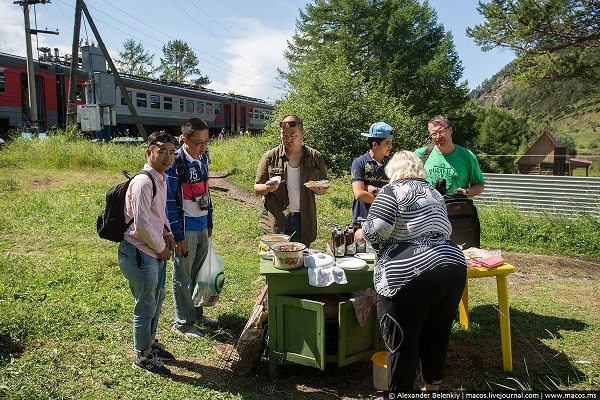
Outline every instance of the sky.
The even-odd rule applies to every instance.
[[[184,40],[200,58],[199,67],[203,76],[208,76],[212,83],[207,87],[222,93],[232,92],[273,102],[281,96],[281,85],[277,78],[277,69],[287,70],[283,54],[295,30],[299,11],[311,2],[304,0],[222,0],[216,1],[189,0],[84,0],[112,59],[118,58],[118,52],[123,50],[123,42],[129,38],[139,42],[154,56],[154,64],[159,65],[163,45],[174,40]],[[467,81],[470,89],[474,89],[486,79],[492,77],[515,57],[511,52],[498,50],[482,52],[465,33],[466,28],[482,23],[484,19],[476,10],[478,0],[430,0],[429,4],[438,13],[438,23],[453,34],[455,47],[464,67],[462,82]],[[58,31],[59,35],[47,34],[31,35],[35,59],[38,55],[36,49],[40,47],[58,48],[61,55],[71,54],[75,0],[51,0],[51,3],[29,6],[31,27],[38,30]],[[0,52],[26,56],[23,8],[9,0],[0,0]],[[80,38],[89,43],[98,43],[87,21],[83,18]]]

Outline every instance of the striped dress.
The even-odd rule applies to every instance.
[[[448,219],[444,199],[436,190],[423,179],[400,179],[385,185],[375,199],[370,208],[368,216],[362,227],[364,236],[378,251],[378,257],[375,267],[374,282],[377,293],[387,297],[392,297],[407,283],[424,272],[437,268],[458,264],[466,265],[465,256],[457,245],[450,241],[451,225]]]

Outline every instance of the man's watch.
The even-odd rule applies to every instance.
[[[380,189],[378,188],[373,188],[371,192],[372,195],[375,196],[379,193]]]

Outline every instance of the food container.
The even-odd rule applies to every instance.
[[[302,267],[304,257],[303,250],[307,247],[303,244],[298,242],[283,242],[270,245],[274,256],[274,267],[278,269],[290,270]]]
[[[259,249],[258,247],[259,254],[269,252],[270,246],[276,243],[289,242],[291,237],[287,235],[283,234],[268,234],[260,237],[259,240]]]
[[[373,385],[375,389],[379,391],[383,391],[388,390],[387,369],[387,351],[382,351],[374,354],[371,358],[373,365]]]

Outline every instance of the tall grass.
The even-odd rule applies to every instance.
[[[220,302],[205,311],[222,325],[203,340],[192,341],[169,333],[173,313],[171,293],[168,289],[157,334],[179,360],[172,367],[176,373],[172,380],[144,374],[129,368],[133,357],[131,338],[132,298],[117,265],[117,244],[98,239],[94,227],[96,216],[103,207],[106,189],[122,179],[120,170],[137,171],[144,162],[143,147],[118,144],[91,144],[59,136],[43,141],[13,141],[0,150],[0,356],[0,398],[15,399],[113,398],[200,399],[260,399],[264,396],[245,386],[225,380],[212,344],[239,336],[264,282],[257,269],[258,209],[231,200],[215,191],[215,226],[213,239],[217,252],[226,259],[226,283]],[[511,285],[511,315],[515,372],[510,377],[540,390],[539,380],[551,375],[563,388],[586,389],[597,387],[599,381],[600,325],[595,297],[598,282],[592,273],[577,281],[578,272],[572,270],[568,280],[538,279],[533,284]],[[496,292],[494,282],[481,280],[470,287],[472,326],[468,332],[455,327],[446,382],[453,389],[486,389],[490,382],[507,383],[507,375],[501,371],[497,313],[494,308]],[[552,251],[552,235],[570,233],[569,252],[595,256],[583,247],[590,246],[597,256],[597,247],[570,227],[549,225],[506,210],[483,214],[485,246],[533,251]],[[277,383],[280,398],[332,399],[332,390],[340,394],[335,398],[366,399],[372,391],[368,369],[353,380],[354,390],[347,389],[347,374],[365,367],[351,366],[338,369],[329,368],[323,372],[310,368],[295,370]],[[211,144],[212,169],[228,173],[231,180],[251,189],[259,157],[271,144],[270,138],[238,138]],[[331,224],[350,221],[352,196],[348,179],[335,179],[327,195],[319,197],[319,248],[328,241]],[[587,235],[598,235],[598,227],[577,225]],[[534,248],[528,241],[534,231],[536,239]],[[317,393],[323,386],[329,389],[321,397]],[[577,360],[589,362],[571,369]],[[516,227],[512,236],[506,224]],[[537,279],[533,276],[519,278],[525,281]],[[556,245],[559,254],[568,250]]]

